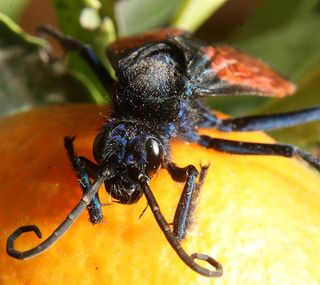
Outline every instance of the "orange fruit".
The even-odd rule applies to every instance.
[[[106,219],[102,223],[94,226],[89,223],[87,213],[83,213],[66,234],[46,252],[29,260],[17,260],[8,256],[5,251],[6,238],[18,227],[29,224],[37,224],[46,238],[58,226],[81,197],[81,191],[63,146],[63,137],[76,135],[75,147],[78,154],[92,159],[91,147],[94,136],[110,112],[106,107],[87,105],[68,105],[43,108],[4,119],[0,123],[0,148],[1,152],[0,173],[0,284],[199,284],[320,284],[319,260],[320,246],[320,174],[300,160],[286,158],[231,155],[205,149],[194,144],[177,141],[172,142],[172,160],[181,166],[193,163],[198,169],[200,165],[210,162],[209,172],[201,192],[195,214],[195,222],[182,246],[190,255],[194,252],[205,253],[217,259],[224,266],[224,275],[220,278],[214,279],[201,276],[188,268],[178,257],[166,240],[149,209],[138,219],[146,204],[144,197],[135,205],[108,204],[102,208]],[[152,179],[151,186],[166,219],[171,223],[183,185],[173,181],[164,169]],[[261,132],[223,134],[213,130],[200,131],[217,137],[249,141],[272,142],[271,138]],[[19,238],[16,243],[17,249],[26,250],[41,242],[32,232]],[[102,195],[103,202],[109,203],[111,199]]]

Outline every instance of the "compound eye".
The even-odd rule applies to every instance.
[[[160,143],[157,139],[153,138],[149,138],[145,144],[147,157],[146,169],[146,173],[149,177],[156,172],[159,168],[161,164],[161,161],[163,157],[163,151],[162,147]]]

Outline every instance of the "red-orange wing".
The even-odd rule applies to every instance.
[[[178,29],[172,28],[163,29],[144,33],[139,34],[122,38],[119,39],[107,47],[107,54],[113,66],[116,67],[119,59],[131,50],[139,47],[143,45],[148,43],[164,41],[169,37],[174,36],[179,36],[187,33],[186,31]]]
[[[223,45],[221,46],[204,46],[200,48],[201,52],[201,56],[197,55],[198,59],[195,59],[189,68],[189,73],[197,67],[198,72],[193,79],[194,85],[198,87],[199,93],[206,95],[256,95],[274,97],[284,97],[290,95],[295,92],[296,88],[294,84],[282,76],[268,65],[260,60],[231,47]]]

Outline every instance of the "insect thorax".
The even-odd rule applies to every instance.
[[[140,116],[153,118],[157,117],[161,120],[166,120],[175,121],[179,114],[179,110],[180,98],[184,92],[185,86],[185,78],[175,61],[166,53],[158,53],[142,59],[129,66],[121,66],[117,71],[117,75],[119,79],[119,87],[115,99],[115,104],[116,112],[121,113],[125,112],[140,117]]]

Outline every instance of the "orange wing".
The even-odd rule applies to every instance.
[[[256,95],[274,97],[283,97],[288,96],[294,93],[296,89],[295,85],[278,73],[265,63],[234,48],[224,45],[209,45],[191,38],[187,32],[179,29],[170,28],[144,33],[119,39],[112,44],[107,49],[107,54],[114,68],[118,65],[119,59],[132,50],[146,44],[164,41],[169,38],[175,37],[179,42],[178,47],[182,41],[185,54],[187,54],[186,59],[187,72],[190,79],[190,86],[193,94],[202,96],[227,95]]]
[[[208,58],[205,65],[203,58],[200,66],[201,74],[198,73],[198,77],[196,85],[205,91],[209,96],[212,89],[212,95],[228,94],[241,95],[255,95],[275,97],[284,97],[293,94],[297,87],[291,82],[286,79],[274,70],[268,65],[260,60],[250,56],[229,46],[221,45],[223,46],[203,46],[201,49],[203,54],[202,57]],[[198,66],[199,71],[199,65],[195,62],[191,68]]]

